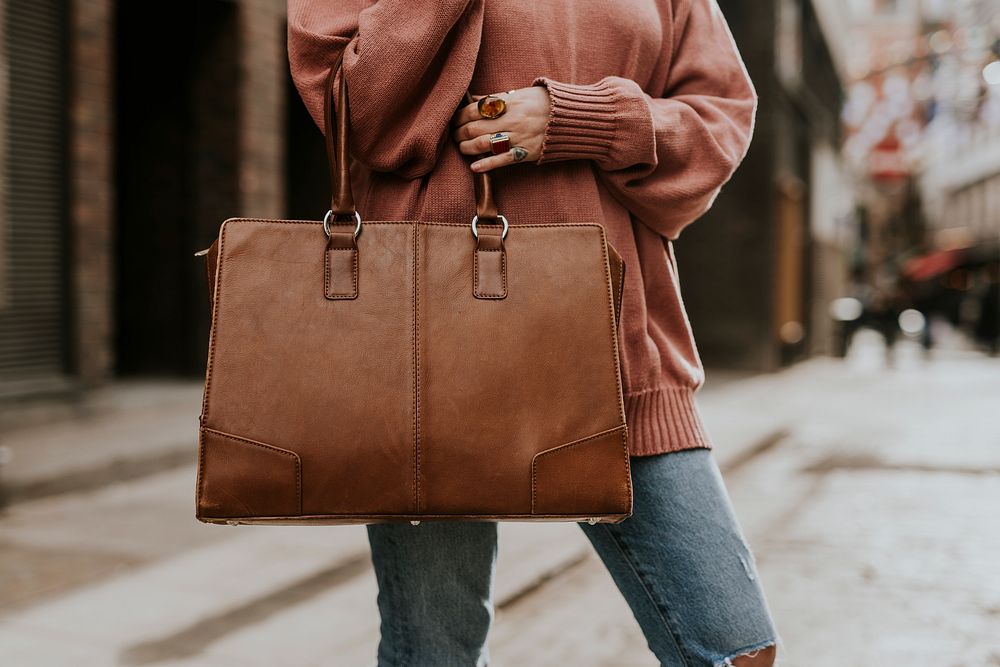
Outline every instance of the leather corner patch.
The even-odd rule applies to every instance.
[[[607,431],[537,453],[532,460],[532,514],[579,514],[582,507],[595,514],[626,514],[631,512],[632,494],[629,463],[626,440],[626,426],[622,426]]]
[[[198,486],[198,516],[214,518],[240,517],[301,516],[301,462],[299,456],[291,451],[202,427],[200,431],[200,447]]]

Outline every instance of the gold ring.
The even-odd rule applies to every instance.
[[[493,95],[486,95],[478,100],[477,105],[480,116],[487,119],[493,119],[502,115],[506,110],[506,101],[501,97]]]

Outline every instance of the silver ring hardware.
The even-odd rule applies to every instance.
[[[503,226],[501,238],[504,240],[508,232],[509,226],[507,219],[501,214],[496,215],[502,222]],[[478,218],[478,214],[473,216],[471,227],[474,238],[478,239],[478,232],[477,228]]]
[[[329,210],[324,217],[323,224],[324,233],[329,237],[331,233],[329,226],[334,214],[333,214],[332,210]],[[360,215],[358,211],[354,211],[354,215],[356,223],[354,233],[354,237],[357,238],[360,232],[362,223]]]

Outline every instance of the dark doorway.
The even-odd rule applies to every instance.
[[[120,1],[117,8],[117,205],[117,357],[119,374],[159,374],[182,375],[204,373],[210,318],[204,260],[192,254],[215,238],[222,221],[238,209],[238,56],[236,4],[219,0],[182,0],[171,4],[170,11],[158,13],[155,26],[150,26],[146,4]]]
[[[287,103],[287,157],[286,208],[288,216],[293,219],[318,220],[327,211],[330,195],[330,184],[323,135],[307,110],[288,73],[289,68],[285,66]]]

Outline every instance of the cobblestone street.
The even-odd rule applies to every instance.
[[[1000,498],[1000,360],[965,351],[936,352],[928,362],[904,343],[893,370],[884,369],[878,345],[869,340],[846,360],[815,359],[778,374],[735,381],[705,396],[705,411],[710,430],[723,433],[766,412],[782,434],[737,457],[720,446],[717,457],[758,565],[783,641],[779,664],[785,667],[859,666],[968,667],[1000,664],[1000,576],[997,572]],[[203,526],[192,519],[193,468],[186,466],[93,490],[15,503],[0,521],[0,664],[16,666],[203,665],[371,666],[377,639],[376,592],[362,527],[294,528]],[[503,524],[498,581],[498,613],[490,645],[495,665],[641,667],[655,664],[629,611],[575,524]]]

